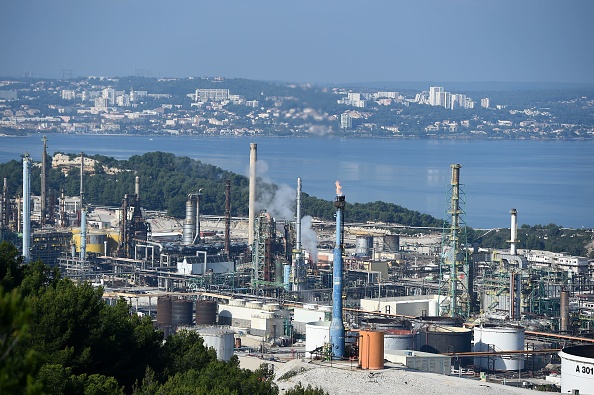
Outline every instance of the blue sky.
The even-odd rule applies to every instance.
[[[0,0],[0,76],[19,76],[26,72],[42,77],[61,78],[63,69],[71,69],[74,76],[100,75],[113,76],[136,75],[139,70],[147,70],[156,77],[215,76],[317,83],[338,83],[380,81],[425,81],[458,82],[483,81],[555,82],[594,83],[594,0],[360,0],[301,0],[297,1],[259,0],[161,0]]]

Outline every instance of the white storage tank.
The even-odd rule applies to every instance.
[[[234,332],[221,328],[206,328],[200,330],[198,332],[203,339],[206,347],[210,348],[210,347],[214,348],[217,354],[217,359],[225,361],[229,361],[233,355],[234,349]]]
[[[501,351],[515,351],[524,350],[525,328],[521,326],[493,326],[487,325],[474,328],[474,352]],[[474,357],[474,364],[481,367],[483,369],[499,371],[515,371],[524,369],[524,355],[520,354],[514,354],[510,355],[502,355],[478,357]]]
[[[280,310],[280,305],[277,303],[271,303],[263,305],[264,310],[269,311],[276,311]]]
[[[232,306],[238,306],[242,307],[245,306],[246,303],[244,299],[232,299],[230,300],[229,301],[229,305]]]
[[[311,352],[318,348],[318,347],[322,347],[325,343],[330,343],[330,326],[331,322],[327,321],[319,321],[315,322],[306,323],[305,330],[306,334],[305,355],[307,357],[311,357]]]
[[[561,360],[561,393],[571,393],[572,390],[579,390],[579,395],[594,395],[594,345],[587,345],[583,346],[577,346],[564,348],[559,353]]]

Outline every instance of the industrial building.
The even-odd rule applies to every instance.
[[[403,228],[348,223],[347,200],[338,181],[334,203],[336,221],[330,223],[316,222],[311,229],[319,237],[313,248],[303,244],[302,179],[297,179],[293,218],[277,219],[265,210],[256,211],[257,188],[257,144],[250,144],[249,218],[231,217],[230,182],[226,182],[225,216],[205,216],[200,213],[201,189],[187,195],[184,219],[174,219],[143,210],[138,176],[133,191],[123,196],[121,207],[94,207],[85,203],[84,190],[85,157],[60,159],[60,166],[80,166],[80,196],[71,197],[55,193],[32,197],[30,182],[31,158],[23,158],[23,197],[11,199],[5,179],[1,202],[2,236],[22,232],[22,251],[26,262],[39,259],[59,266],[64,275],[106,287],[105,299],[127,297],[133,310],[154,317],[155,325],[167,335],[177,330],[196,330],[218,351],[221,359],[228,360],[238,342],[297,347],[304,340],[303,354],[308,358],[331,363],[356,360],[360,369],[381,370],[386,360],[413,369],[442,374],[465,371],[487,374],[504,381],[536,378],[554,377],[553,366],[562,364],[561,391],[586,388],[567,384],[571,369],[588,371],[592,333],[594,316],[593,269],[587,258],[518,248],[517,210],[511,209],[509,249],[480,249],[467,242],[465,218],[465,196],[460,174],[462,165],[452,164],[444,228],[405,232]],[[211,101],[225,92],[201,92]]]

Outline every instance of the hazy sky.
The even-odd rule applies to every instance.
[[[430,81],[452,82],[457,81],[594,82],[594,0],[359,0],[263,0],[96,0],[0,0],[0,76],[20,76],[27,71],[35,76],[60,78],[64,69],[71,69],[73,76],[104,75],[114,76],[135,75],[141,70],[148,70],[156,77],[217,76],[302,82]]]

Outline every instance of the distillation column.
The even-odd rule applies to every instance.
[[[291,270],[292,288],[293,291],[299,291],[304,289],[303,284],[305,283],[306,279],[304,260],[301,242],[301,222],[302,218],[301,213],[301,203],[302,181],[300,177],[297,180],[296,205],[296,235],[295,252]]]
[[[47,155],[47,140],[46,136],[43,136],[43,147],[41,169],[41,181],[40,214],[40,223],[42,227],[45,225],[46,215],[46,187]]]
[[[345,341],[345,331],[342,313],[343,267],[342,255],[343,251],[343,230],[345,201],[345,197],[342,193],[341,187],[338,181],[336,183],[336,198],[334,204],[336,211],[336,238],[335,247],[333,253],[333,310],[332,319],[330,327],[330,336],[333,358],[341,359],[344,355]]]
[[[517,237],[517,211],[514,207],[510,210],[511,218],[511,237],[509,243],[510,241],[510,254],[513,255],[517,255],[516,243],[518,242]]]

